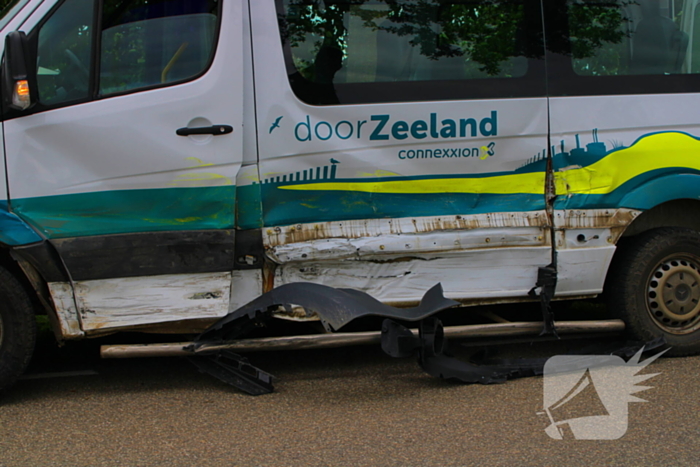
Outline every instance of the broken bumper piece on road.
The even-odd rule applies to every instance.
[[[221,349],[222,344],[242,337],[257,327],[264,326],[272,317],[274,311],[281,307],[289,311],[294,305],[316,314],[327,331],[334,332],[356,319],[367,316],[374,316],[397,319],[405,321],[420,321],[437,313],[457,305],[458,302],[445,298],[440,283],[428,290],[417,307],[404,309],[395,308],[382,303],[365,293],[350,289],[339,289],[312,283],[295,283],[283,285],[264,294],[246,305],[224,317],[202,333],[186,349],[195,354],[189,358],[201,372],[207,373],[252,395],[266,394],[273,391],[272,376],[250,364],[245,358],[233,352]]]
[[[542,375],[547,358],[490,359],[486,351],[476,355],[470,362],[461,361],[446,353],[447,343],[441,322],[434,317],[420,321],[419,336],[415,336],[411,330],[392,320],[384,320],[382,328],[382,347],[385,353],[393,357],[402,358],[418,356],[418,363],[424,371],[432,376],[447,380],[468,383],[492,384],[503,383],[510,379]],[[631,358],[642,348],[647,352],[667,346],[666,342],[660,338],[647,343],[629,342],[619,345],[604,343],[579,349],[574,355],[602,354],[618,356],[627,359]],[[563,372],[568,371],[567,367],[559,369]]]
[[[447,344],[441,322],[432,315],[457,305],[458,302],[445,298],[440,283],[427,291],[418,306],[413,308],[395,308],[382,303],[365,293],[350,289],[339,289],[312,283],[294,283],[281,286],[261,296],[235,311],[228,314],[198,336],[193,343],[183,348],[190,354],[188,358],[201,372],[206,373],[251,395],[259,395],[273,392],[274,376],[254,366],[245,357],[225,348],[227,344],[240,339],[254,329],[265,325],[280,307],[290,311],[294,305],[318,316],[325,329],[333,333],[356,319],[368,316],[384,318],[381,339],[382,347],[386,353],[394,357],[408,357],[417,355],[420,366],[429,374],[436,377],[468,383],[504,383],[507,379],[541,374],[546,359],[472,363],[462,362],[445,353]],[[419,335],[415,336],[410,330],[393,320],[405,322],[419,322]]]

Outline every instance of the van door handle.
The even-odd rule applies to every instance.
[[[176,130],[176,134],[180,136],[199,135],[209,134],[214,135],[221,135],[231,133],[233,132],[233,127],[229,125],[214,125],[207,127],[202,127],[190,128],[186,127],[182,128]]]

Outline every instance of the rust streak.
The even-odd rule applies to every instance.
[[[274,287],[274,282],[276,266],[275,264],[268,261],[265,261],[263,268],[263,289],[262,293],[270,292]]]
[[[485,215],[429,217],[383,220],[385,219],[318,223],[270,228],[265,231],[267,248],[293,243],[299,243],[317,240],[333,238],[355,239],[390,234],[414,234],[458,230],[469,230],[485,228],[530,227],[545,227],[547,223],[546,215],[542,212],[535,212],[519,213],[496,213]]]
[[[625,230],[639,215],[639,211],[627,209],[600,209],[598,210],[573,210],[557,212],[557,227],[559,230],[578,229],[611,229],[611,236],[610,243],[616,243],[619,238]]]

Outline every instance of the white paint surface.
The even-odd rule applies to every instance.
[[[89,331],[184,320],[221,317],[228,312],[231,286],[231,272],[218,273],[169,275],[86,281],[75,282],[76,299],[84,331]]]
[[[375,261],[339,261],[290,263],[277,267],[274,286],[303,281],[314,282],[334,287],[358,289],[368,293],[377,299],[390,304],[396,304],[419,301],[427,290],[440,282],[447,297],[460,300],[496,299],[507,297],[526,297],[528,292],[535,284],[537,277],[537,267],[549,264],[551,256],[550,248],[545,246],[504,249],[493,249],[475,250],[449,256],[419,255],[404,260],[383,262]]]
[[[72,288],[70,283],[49,283],[48,287],[55,307],[60,328],[60,334],[67,339],[82,337],[84,334],[81,328],[75,303]]]

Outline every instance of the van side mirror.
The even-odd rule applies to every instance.
[[[31,107],[36,101],[36,76],[34,63],[31,59],[28,40],[25,32],[13,31],[8,34],[5,39],[4,59],[2,65],[2,87],[4,103],[7,107],[18,110],[25,110]]]

